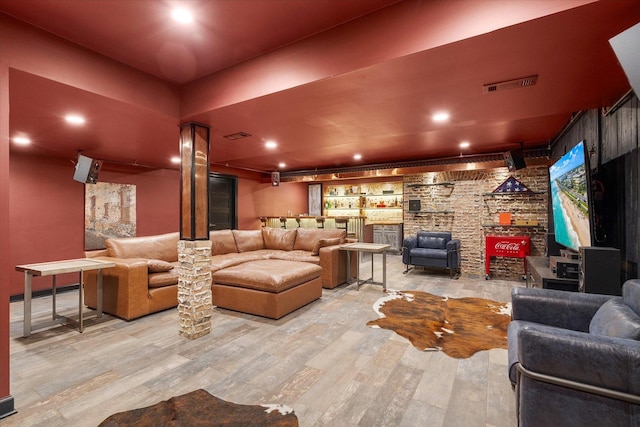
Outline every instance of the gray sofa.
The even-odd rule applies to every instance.
[[[629,280],[624,284],[622,297],[533,288],[515,288],[512,292],[512,320],[508,329],[508,361],[509,377],[516,390],[519,426],[617,426],[640,426],[640,280]]]
[[[410,266],[415,266],[439,268],[444,268],[449,270],[450,274],[459,273],[460,267],[460,240],[452,238],[451,232],[439,232],[419,231],[416,236],[411,236],[404,239],[402,249],[402,258],[403,262],[406,266],[405,274],[411,270]]]

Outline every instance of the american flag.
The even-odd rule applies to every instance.
[[[513,176],[511,176],[508,178],[493,191],[495,193],[500,193],[521,192],[529,192],[530,190]]]

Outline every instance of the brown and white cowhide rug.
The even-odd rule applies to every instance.
[[[511,308],[510,304],[479,298],[454,298],[438,296],[418,291],[389,291],[388,295],[378,300],[373,307],[381,318],[367,322],[368,326],[392,330],[406,338],[420,351],[439,350],[454,358],[467,358],[479,351],[494,348],[507,348],[507,327],[510,321]]]

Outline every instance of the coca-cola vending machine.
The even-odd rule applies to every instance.
[[[523,258],[523,268],[524,272],[522,278],[526,281],[526,256],[530,255],[531,247],[529,236],[495,236],[487,235],[485,239],[485,278],[487,281],[490,277],[490,262],[493,257],[500,257]]]

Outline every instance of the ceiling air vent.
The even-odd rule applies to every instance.
[[[505,90],[531,86],[535,85],[538,79],[538,75],[530,76],[507,81],[497,83],[487,84],[483,86],[483,93],[490,93]]]
[[[236,133],[223,136],[225,138],[231,140],[236,140],[251,136],[251,134],[244,132],[238,132]]]

